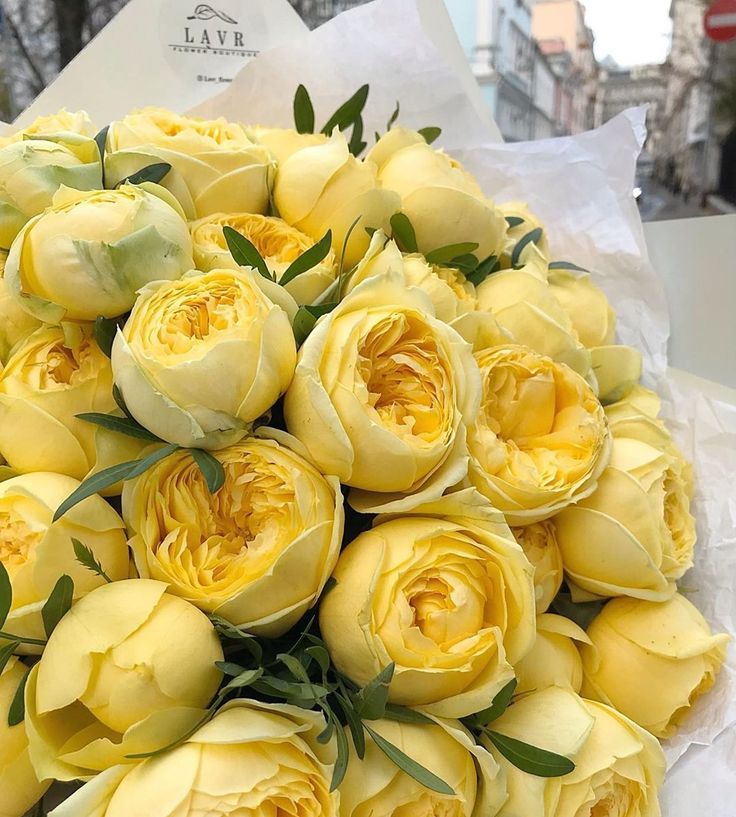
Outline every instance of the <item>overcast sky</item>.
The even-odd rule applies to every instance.
[[[599,60],[610,54],[620,65],[625,66],[664,61],[669,51],[671,24],[669,16],[670,0],[583,0],[586,10],[586,21],[595,34],[595,53]]]

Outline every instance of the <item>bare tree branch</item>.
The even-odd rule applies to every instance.
[[[5,18],[8,28],[17,44],[20,53],[36,79],[36,83],[34,83],[34,90],[37,95],[46,85],[46,80],[43,74],[31,56],[19,31],[11,15],[6,10],[5,14]]]

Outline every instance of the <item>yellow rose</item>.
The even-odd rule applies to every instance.
[[[569,270],[558,269],[549,271],[549,284],[553,294],[569,317],[580,342],[587,348],[610,345],[614,341],[616,326],[616,314],[603,291],[594,284],[589,274],[576,274]]]
[[[223,660],[223,652],[213,626],[203,613],[180,598],[166,594],[166,584],[144,579],[130,579],[103,585],[81,599],[59,623],[49,639],[40,662],[33,667],[25,691],[26,721],[31,760],[40,779],[68,780],[88,777],[118,764],[133,762],[126,755],[153,751],[169,744],[199,721],[223,677],[213,663]]]
[[[48,139],[32,138],[10,144],[0,150],[0,247],[9,248],[13,240],[30,218],[39,214],[51,205],[53,196],[62,185],[79,190],[93,190],[102,187],[101,163],[97,146],[93,139],[72,134],[62,134]]]
[[[5,274],[8,285],[27,311],[49,324],[63,320],[93,320],[99,315],[114,317],[127,312],[133,305],[138,290],[151,280],[176,279],[193,266],[191,240],[187,226],[172,196],[160,186],[147,184],[125,185],[115,190],[82,192],[64,188],[58,191],[50,208],[27,223],[14,241],[6,263]]]
[[[413,724],[382,720],[369,722],[371,729],[410,756],[454,789],[454,795],[440,794],[426,788],[402,771],[383,754],[370,736],[366,736],[365,758],[359,761],[351,741],[350,757],[345,778],[339,789],[341,817],[360,817],[366,815],[391,817],[494,817],[506,797],[504,778],[497,763],[485,749],[477,744],[458,721],[435,719],[435,724]]]
[[[17,300],[10,291],[4,277],[5,264],[7,255],[0,250],[0,364],[5,364],[11,350],[18,342],[26,337],[41,325],[37,319],[22,308]]]
[[[592,645],[582,649],[585,677],[583,692],[586,696],[609,704],[659,738],[671,737],[689,714],[696,700],[712,687],[726,656],[726,646],[730,638],[727,634],[714,635],[700,612],[683,596],[677,594],[668,601],[661,603],[622,598],[609,601],[587,629]]]
[[[362,687],[391,662],[396,664],[388,700],[404,705],[419,706],[442,717],[463,717],[488,707],[498,691],[514,676],[512,667],[531,647],[535,638],[532,569],[501,516],[485,502],[472,508],[461,495],[453,495],[416,511],[417,516],[393,518],[358,536],[341,554],[333,575],[338,582],[320,604],[320,628],[337,669]]]
[[[516,244],[523,238],[535,229],[541,229],[542,233],[540,237],[535,243],[541,253],[549,260],[551,254],[545,225],[532,213],[525,202],[516,201],[499,204],[498,208],[509,224],[508,229],[509,238]]]
[[[132,112],[120,120],[112,123],[108,132],[105,171],[108,184],[114,184],[146,166],[160,162],[167,162],[172,168],[162,182],[178,199],[189,220],[220,212],[241,212],[264,213],[268,210],[273,173],[273,161],[268,150],[250,140],[243,126],[222,119],[208,120],[183,116],[158,108],[147,108]]]
[[[296,365],[296,348],[290,321],[297,306],[283,288],[248,268],[232,270],[212,270],[206,273],[193,272],[174,282],[156,281],[141,289],[128,321],[115,338],[112,353],[113,376],[131,413],[139,422],[162,439],[185,446],[216,448],[236,442],[248,431],[248,425],[270,408],[289,385]]]
[[[692,565],[695,540],[695,523],[689,509],[693,489],[691,468],[677,449],[663,423],[627,403],[613,405],[609,414],[613,443],[610,464],[601,477],[594,494],[555,518],[558,541],[567,573],[574,584],[585,591],[601,596],[625,595],[655,601],[664,601],[675,592],[674,581],[682,576]]]
[[[247,238],[258,250],[272,274],[279,280],[292,262],[315,244],[314,240],[281,219],[257,214],[243,213],[220,214],[206,217],[190,225],[194,247],[194,257],[197,268],[204,271],[220,268],[238,268],[228,248],[222,228],[228,226]],[[335,279],[337,271],[334,251],[330,251],[326,258],[311,269],[288,282],[285,287],[298,304],[311,304]]]
[[[488,746],[506,773],[509,796],[498,817],[631,817],[660,817],[658,794],[665,774],[665,759],[661,748],[654,737],[620,714],[605,705],[581,699],[572,691],[555,686],[518,698],[493,725],[494,731],[571,758],[576,765],[575,771],[563,777],[544,778],[532,776],[518,769],[502,757],[495,748]]]
[[[77,415],[88,412],[112,413],[118,410],[112,395],[112,369],[109,361],[86,329],[77,338],[67,340],[60,326],[44,326],[34,332],[15,347],[0,375],[0,452],[14,470],[21,473],[43,470],[65,474],[80,480],[107,467],[137,458],[145,444],[141,441],[100,427],[80,419]],[[120,493],[113,488],[108,493]]]
[[[391,270],[402,271],[409,285],[417,287],[427,294],[432,303],[436,317],[440,320],[449,323],[461,316],[475,310],[475,288],[458,269],[429,264],[421,254],[402,255],[394,241],[387,241],[384,232],[379,230],[373,235],[367,252],[350,277],[347,291],[351,291],[359,284],[371,277],[383,274]]]
[[[17,658],[11,657],[0,674],[0,817],[22,817],[43,795],[49,786],[49,782],[42,783],[38,781],[29,757],[27,737],[23,723],[10,727],[8,723],[8,715],[11,703],[27,669]]]
[[[147,817],[199,817],[218,814],[247,815],[258,817],[289,815],[296,817],[338,817],[338,794],[328,792],[335,759],[334,740],[325,745],[316,738],[326,726],[322,714],[287,705],[271,704],[239,698],[226,704],[209,723],[204,726],[185,743],[164,755],[133,766],[117,767],[98,775],[55,810],[55,817],[130,817],[135,814]]]
[[[473,252],[480,261],[493,254],[500,256],[508,247],[507,223],[503,215],[483,193],[476,179],[457,162],[442,151],[433,149],[419,133],[393,126],[367,154],[366,162],[377,165],[379,179],[382,186],[399,194],[401,198],[401,210],[409,219],[415,231],[419,250],[425,254],[440,247],[468,242],[480,245]]]
[[[38,472],[14,477],[0,483],[0,558],[9,575],[13,591],[12,605],[5,628],[8,632],[26,637],[41,639],[45,638],[41,610],[56,582],[65,573],[73,579],[75,598],[79,598],[104,583],[103,579],[76,561],[71,538],[77,538],[90,549],[112,581],[127,577],[129,559],[123,520],[101,497],[94,495],[82,501],[56,522],[52,521],[56,508],[80,485],[75,479],[58,474]]]
[[[601,401],[606,402],[617,401],[626,397],[642,377],[642,357],[640,351],[630,346],[620,345],[609,345],[591,348],[591,362],[598,386],[598,391]]]
[[[346,244],[344,263],[345,269],[350,269],[364,256],[370,241],[366,228],[388,229],[390,217],[401,208],[398,194],[381,188],[377,178],[376,168],[373,163],[361,161],[350,154],[345,136],[337,130],[327,143],[307,147],[292,154],[279,166],[274,186],[273,199],[280,216],[289,223],[316,240],[322,238],[328,229],[332,229],[332,246],[336,254],[340,254],[351,226],[359,218]]]
[[[469,481],[503,513],[510,524],[519,526],[542,520],[591,494],[608,460],[611,446],[605,415],[592,390],[580,376],[568,368],[521,346],[507,345],[485,350],[475,354],[481,373],[483,388],[480,412],[468,435],[468,447],[470,452]]]
[[[511,531],[523,549],[525,554],[534,568],[534,581],[536,605],[536,610],[539,615],[547,610],[560,589],[563,579],[563,568],[562,557],[557,542],[554,521],[550,519],[533,523],[521,528],[515,528]]]
[[[329,141],[329,137],[321,133],[299,133],[295,130],[260,126],[246,126],[245,130],[250,138],[254,141],[266,147],[274,157],[279,166],[294,153],[307,147],[322,145]]]
[[[283,634],[315,603],[337,560],[343,532],[342,492],[335,477],[323,477],[298,451],[299,445],[285,433],[262,429],[258,435],[214,454],[225,468],[225,484],[215,495],[210,494],[202,474],[188,453],[179,452],[165,459],[137,479],[124,485],[123,514],[132,537],[130,542],[140,575],[168,582],[172,591],[206,611],[216,613],[234,624],[270,637]]]
[[[479,310],[491,313],[502,327],[510,333],[516,343],[524,345],[561,363],[565,363],[587,379],[591,369],[591,354],[580,343],[571,320],[556,297],[546,278],[546,260],[541,266],[537,263],[543,258],[533,244],[527,248],[525,258],[528,262],[519,269],[502,270],[489,276],[477,289],[477,302]]]
[[[13,133],[7,137],[0,137],[0,147],[16,142],[20,142],[29,137],[33,138],[64,134],[64,135],[73,134],[89,137],[94,137],[98,129],[92,122],[86,112],[82,111],[70,112],[63,108],[58,113],[49,115],[37,117],[30,125]]]
[[[302,442],[319,468],[358,490],[351,491],[351,505],[362,511],[397,511],[437,497],[464,477],[468,466],[465,446],[466,426],[475,417],[479,396],[479,375],[469,347],[453,329],[433,317],[430,300],[416,288],[407,288],[404,277],[393,272],[369,279],[355,289],[334,311],[320,320],[300,350],[294,378],[285,398],[284,409],[288,430]]]
[[[583,681],[583,664],[577,644],[591,644],[588,635],[574,622],[562,616],[546,613],[537,617],[537,636],[532,648],[514,667],[518,683],[514,694],[521,694],[541,690],[551,686],[568,687],[579,694]]]

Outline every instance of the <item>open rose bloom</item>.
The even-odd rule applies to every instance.
[[[672,384],[666,373],[667,316],[661,285],[648,261],[631,193],[642,119],[631,112],[589,135],[505,146],[422,29],[415,0],[375,0],[271,51],[256,36],[283,0],[185,8],[189,27],[247,30],[260,50],[220,95],[187,112],[181,71],[175,105],[157,87],[124,107],[111,80],[106,105],[48,114],[0,139],[0,817],[500,817],[732,817],[736,668],[730,641],[736,618],[732,412]],[[133,2],[112,26],[143,14],[159,14],[158,3]],[[207,48],[185,59],[216,60]]]

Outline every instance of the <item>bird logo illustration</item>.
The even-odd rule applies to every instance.
[[[187,19],[191,20],[195,19],[205,21],[217,18],[227,23],[237,25],[237,21],[224,12],[218,10],[207,4],[202,3],[197,5],[192,15],[188,16]]]

